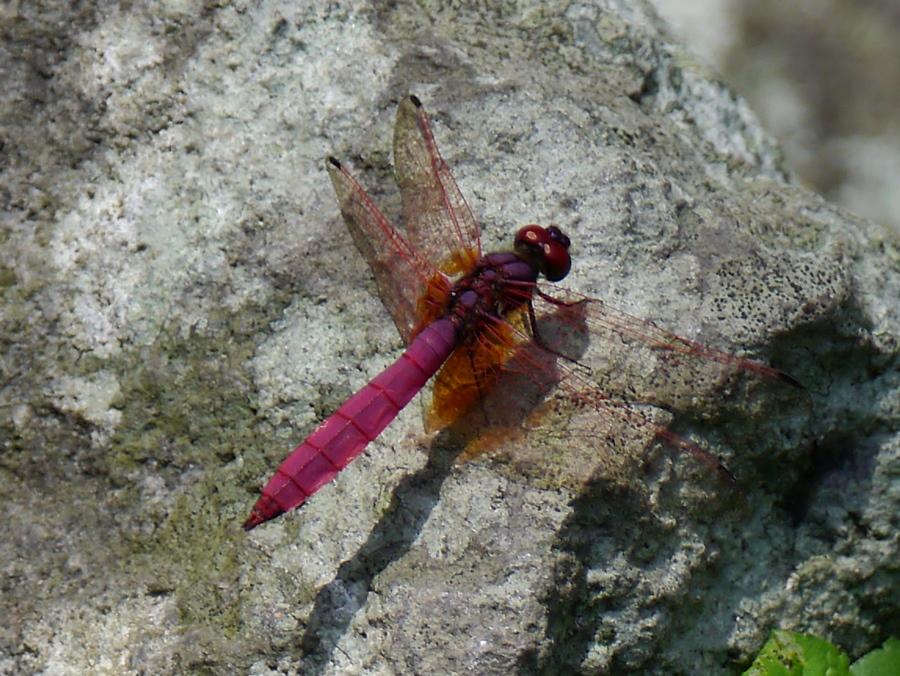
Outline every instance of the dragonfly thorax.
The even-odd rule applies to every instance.
[[[514,252],[498,252],[483,256],[472,271],[455,282],[448,295],[444,315],[450,317],[459,332],[465,334],[489,317],[501,318],[528,302],[532,296],[540,271],[535,263]]]

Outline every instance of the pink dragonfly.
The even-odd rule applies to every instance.
[[[654,384],[661,387],[696,378],[696,370],[685,366],[693,361],[704,364],[704,377],[724,378],[743,373],[800,387],[792,377],[770,366],[724,353],[678,336],[593,299],[538,281],[558,282],[570,272],[569,239],[557,226],[526,225],[517,231],[512,251],[482,254],[479,227],[438,150],[425,112],[418,99],[410,95],[399,104],[394,137],[395,172],[401,190],[405,231],[395,228],[341,163],[329,157],[327,167],[343,215],[355,243],[372,270],[383,301],[408,347],[404,353],[316,428],[276,469],[243,525],[248,530],[301,505],[358,456],[437,373],[426,423],[429,430],[462,422],[479,430],[470,434],[464,458],[494,447],[501,438],[519,437],[539,415],[552,415],[553,404],[534,405],[555,390],[553,402],[566,401],[568,411],[588,411],[592,435],[601,443],[597,453],[613,454],[629,443],[646,446],[654,438],[730,476],[718,459],[655,422],[650,412],[600,390],[591,370],[572,356],[582,338],[638,346],[641,354],[656,361]]]

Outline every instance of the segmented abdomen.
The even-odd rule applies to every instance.
[[[444,318],[431,323],[412,341],[405,353],[348,400],[310,434],[282,463],[264,488],[244,525],[247,530],[298,506],[334,477],[375,439],[438,370],[456,346],[456,331],[450,319]]]

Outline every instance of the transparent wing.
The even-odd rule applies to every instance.
[[[601,475],[608,480],[627,482],[644,458],[646,449],[655,442],[681,453],[689,454],[711,471],[730,481],[732,476],[716,457],[665,427],[671,415],[662,410],[611,392],[598,385],[594,372],[579,362],[589,350],[589,305],[582,303],[568,306],[551,305],[542,312],[539,344],[530,333],[525,313],[514,317],[512,322],[496,319],[497,327],[489,330],[508,344],[507,357],[500,370],[491,372],[492,388],[454,425],[465,437],[464,461],[488,452],[514,475],[527,477],[548,488],[564,486],[574,489]]]
[[[466,460],[488,451],[514,474],[527,476],[541,484],[576,486],[596,476],[626,481],[654,442],[688,455],[725,480],[734,480],[718,458],[666,428],[671,415],[666,409],[688,409],[707,397],[717,402],[740,374],[799,387],[795,380],[776,368],[695,343],[592,298],[554,286],[534,288],[535,338],[527,311],[505,318],[485,318],[477,342],[459,347],[455,370],[439,373],[434,394],[441,394],[441,380],[447,378],[446,393],[432,405],[432,414],[441,422],[449,422],[462,437],[466,449],[461,459]],[[464,401],[449,394],[468,388],[472,395]],[[482,360],[484,354],[496,355],[492,359]],[[474,404],[464,411],[469,398]]]
[[[381,299],[394,321],[404,341],[408,343],[417,324],[416,302],[431,278],[438,273],[436,266],[415,249],[403,235],[385,218],[373,201],[357,181],[353,178],[342,164],[333,158],[327,160],[327,169],[336,193],[342,214],[356,246],[373,272]]]
[[[603,388],[632,400],[674,408],[685,408],[707,395],[720,396],[741,373],[803,389],[801,385],[789,375],[771,366],[715,349],[665,330],[648,321],[622,311],[598,299],[585,296],[556,286],[546,285],[535,297],[535,309],[538,317],[556,312],[561,303],[583,305],[584,327],[590,344],[580,360],[588,365]]]
[[[447,165],[438,151],[427,116],[418,99],[411,95],[401,102],[398,109],[394,135],[394,161],[396,177],[401,191],[405,231],[411,243],[425,256],[449,273],[467,272],[481,255],[480,230]]]

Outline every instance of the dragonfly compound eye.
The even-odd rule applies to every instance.
[[[525,247],[530,248],[541,245],[548,240],[549,236],[548,230],[539,225],[533,224],[522,227],[517,233],[515,239],[516,248]]]
[[[564,234],[560,228],[554,225],[552,225],[547,228],[547,232],[550,239],[557,242],[567,249],[570,247],[570,238]]]
[[[571,266],[571,259],[568,252],[568,238],[565,238],[565,243],[560,242],[552,239],[543,245],[544,255],[544,273],[546,278],[550,281],[555,282],[564,278],[570,270]]]
[[[571,261],[568,251],[570,244],[569,238],[556,226],[550,226],[546,228],[535,224],[525,226],[518,231],[515,242],[517,251],[524,255],[529,256],[540,268],[545,277],[550,281],[559,281],[567,275],[571,267]]]

